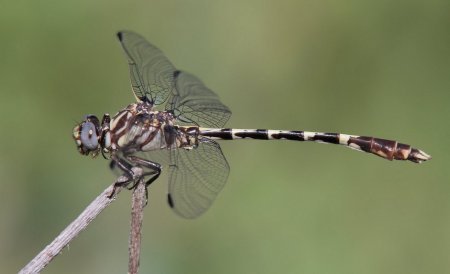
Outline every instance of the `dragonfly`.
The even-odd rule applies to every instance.
[[[136,186],[138,180],[145,179],[146,188],[160,176],[163,167],[168,169],[169,177],[167,201],[170,207],[179,215],[186,218],[196,218],[209,209],[215,199],[226,183],[230,168],[217,140],[227,140],[246,139],[308,141],[342,145],[352,149],[373,154],[389,160],[404,160],[419,163],[429,160],[431,156],[421,150],[397,141],[367,136],[351,135],[339,133],[313,132],[300,130],[238,129],[224,127],[231,115],[230,109],[221,102],[219,97],[195,76],[184,71],[178,70],[160,50],[138,34],[130,31],[121,31],[116,34],[128,61],[132,90],[137,100],[120,111],[111,118],[109,114],[104,114],[101,121],[94,115],[86,115],[83,121],[74,127],[73,136],[79,152],[83,155],[95,157],[100,154],[105,158],[111,160],[111,168],[118,170],[128,179],[115,182],[115,188],[127,186],[130,190]],[[133,166],[145,170],[138,176],[133,172]]]

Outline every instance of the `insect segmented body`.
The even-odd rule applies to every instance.
[[[95,115],[87,115],[84,120],[73,129],[73,137],[81,154],[96,156],[101,153],[105,158],[111,158],[114,167],[118,167],[130,179],[115,184],[120,187],[136,180],[131,167],[139,167],[147,169],[142,175],[148,179],[147,186],[161,174],[161,166],[158,162],[162,153],[165,157],[169,171],[169,185],[168,202],[177,214],[187,218],[197,217],[208,209],[226,182],[229,172],[229,166],[216,140],[252,139],[271,140],[313,141],[323,143],[338,144],[361,151],[371,153],[389,160],[407,160],[418,163],[431,159],[426,153],[409,145],[386,139],[336,133],[258,129],[236,129],[223,127],[231,115],[231,111],[222,103],[217,95],[209,89],[196,77],[188,73],[176,69],[159,49],[149,43],[139,35],[132,32],[119,32],[118,37],[129,63],[131,83],[134,94],[138,101],[126,107],[111,118],[108,114],[104,115],[101,123]],[[142,152],[147,157],[141,157]]]

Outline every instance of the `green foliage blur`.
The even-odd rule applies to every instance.
[[[87,114],[114,113],[134,100],[129,86],[128,67],[114,33],[122,29],[134,30],[162,49],[177,67],[199,76],[233,112],[229,127],[311,130],[377,136],[409,143],[433,155],[432,161],[419,165],[407,162],[392,162],[337,146],[308,143],[251,141],[222,142],[222,148],[231,166],[231,173],[226,187],[208,212],[196,220],[184,220],[172,213],[166,202],[167,178],[165,174],[152,186],[144,220],[141,273],[374,273],[450,273],[450,171],[449,167],[450,69],[450,1],[278,1],[272,0],[204,1],[84,1],[24,0],[0,2],[0,269],[1,273],[16,273],[83,210],[86,205],[114,180],[105,160],[83,157],[76,150],[71,135],[73,126]],[[127,269],[130,192],[124,190],[116,202],[103,213],[45,269],[44,273],[125,273]]]

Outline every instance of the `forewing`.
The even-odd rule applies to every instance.
[[[225,184],[229,173],[229,166],[220,148],[219,144],[214,141],[207,139],[202,139],[198,147],[191,150],[179,149],[172,152],[177,154],[171,158],[175,160],[169,169],[169,203],[175,212],[179,215],[186,218],[193,218],[197,217],[206,211],[211,205]]]
[[[174,74],[176,70],[172,64],[162,52],[139,35],[133,32],[127,31],[120,31],[117,35],[125,53],[129,64],[131,84],[134,93],[137,98],[142,101],[147,101],[155,105],[164,103],[175,87],[174,84]]]
[[[222,104],[218,96],[211,90],[204,85],[203,82],[193,75],[185,72],[177,72],[175,75],[175,89],[173,92],[173,97],[170,98],[165,108],[172,111],[179,121],[185,124],[195,124],[200,126],[217,127],[223,127],[232,114],[229,108]]]
[[[118,33],[118,37],[127,57],[130,69],[130,75],[133,92],[139,100],[149,102],[155,105],[165,105],[165,109],[173,113],[180,124],[195,124],[200,126],[217,127],[223,127],[230,117],[231,111],[221,103],[219,97],[209,89],[196,77],[190,74],[178,71],[159,49],[149,43],[141,36],[132,32],[124,31]],[[169,165],[169,202],[176,213],[187,218],[194,218],[200,215],[208,209],[225,184],[229,173],[229,166],[218,144],[214,141],[202,137],[197,148],[190,150],[182,149],[164,150],[143,153],[145,158]]]

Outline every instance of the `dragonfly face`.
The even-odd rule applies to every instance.
[[[98,118],[93,115],[87,115],[84,121],[74,127],[73,132],[73,137],[76,143],[79,152],[83,155],[92,155],[92,157],[96,157],[99,153],[102,148],[104,153],[109,152],[110,143],[109,124],[109,115],[105,114],[101,126]]]

